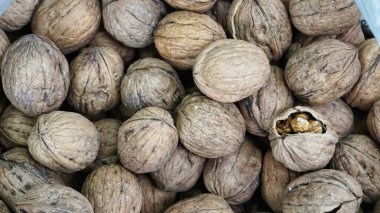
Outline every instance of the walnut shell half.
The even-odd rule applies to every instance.
[[[11,3],[6,10],[0,17],[0,28],[1,28],[7,31],[15,31],[20,29],[31,21],[33,13],[37,5],[39,4],[40,0],[12,0]]]

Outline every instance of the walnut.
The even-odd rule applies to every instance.
[[[288,189],[282,203],[282,209],[284,213],[297,212],[321,212],[354,213],[358,211],[362,200],[362,190],[359,183],[351,176],[343,172],[329,169],[325,169],[315,172],[306,174],[294,180],[288,185]]]
[[[373,105],[367,117],[367,124],[369,132],[373,139],[379,143],[380,143],[380,104],[380,100]]]
[[[89,200],[93,207],[95,212],[124,212],[139,213],[142,205],[142,192],[135,176],[130,172],[119,165],[115,164],[111,164],[109,165],[101,166],[94,170],[86,179],[82,187],[82,194]]]
[[[82,50],[78,56],[70,63],[71,83],[67,99],[69,104],[82,113],[92,115],[109,110],[116,106],[120,101],[120,85],[124,70],[123,62],[121,58],[116,52],[111,49],[102,47],[90,47]]]
[[[10,42],[5,32],[1,29],[0,30],[0,64],[1,64],[3,56],[4,56],[5,52],[8,48],[10,44]]]
[[[250,199],[259,185],[260,174],[262,166],[262,155],[261,150],[254,145],[252,140],[246,138],[245,141],[237,152],[231,156],[214,159],[209,159],[206,164],[204,169],[203,176],[204,184],[209,192],[216,194],[225,199],[228,203],[233,205],[245,203]]]
[[[137,177],[141,188],[142,189],[143,201],[142,207],[140,212],[143,213],[162,213],[176,201],[176,193],[174,192],[167,192],[160,189],[155,186],[148,176],[142,175],[138,175]]]
[[[330,123],[323,118],[320,114],[310,108],[298,106],[297,107],[289,108],[273,119],[269,133],[270,144],[273,152],[273,157],[280,162],[284,164],[284,166],[294,171],[299,172],[312,171],[325,167],[333,156],[335,149],[335,145],[338,141],[338,137],[335,131],[330,127]]]
[[[105,29],[116,39],[128,47],[141,48],[149,45],[153,43],[153,33],[159,21],[166,13],[165,5],[159,0],[143,0],[145,1],[137,0],[102,0],[103,14],[103,20]]]
[[[318,0],[291,0],[289,6],[289,11],[292,23],[298,30],[307,35],[334,35],[343,33],[347,31],[356,24],[357,24],[361,16],[359,10],[355,4],[354,0],[326,1],[321,2]]]
[[[226,38],[225,32],[222,27],[208,16],[191,12],[183,11],[175,12],[169,14],[160,21],[154,34],[154,43],[160,55],[177,69],[180,70],[187,70],[191,69],[195,63],[195,60],[197,56],[206,46],[215,41]]]
[[[265,83],[269,79],[270,69],[269,60],[263,51],[254,44],[240,40],[226,39],[219,40],[209,45],[197,56],[193,71],[194,81],[198,88],[207,96],[217,101],[225,103],[232,103],[243,99],[257,92]]]
[[[20,29],[31,21],[33,13],[37,5],[39,4],[40,0],[12,0],[11,3],[6,10],[0,17],[0,28],[1,28],[7,31],[15,31]]]
[[[346,32],[338,35],[337,34],[336,39],[340,40],[346,43],[348,43],[354,45],[360,45],[365,39],[363,31],[362,30],[361,23],[360,21],[357,23],[351,28]]]
[[[292,38],[292,32],[291,25],[286,8],[280,0],[263,1],[251,0],[237,0],[233,1],[229,11],[228,20],[228,29],[233,38],[243,40],[254,43],[264,51],[271,60],[279,60],[291,44]]]
[[[287,86],[285,82],[283,71],[282,69],[271,65],[271,71],[268,80],[262,88],[260,88],[258,92],[244,99],[239,102],[239,107],[242,114],[244,118],[247,130],[249,133],[259,136],[264,137],[268,136],[268,132],[270,127],[271,122],[276,115],[280,113],[284,110],[288,108],[293,106],[293,99],[292,95]]]
[[[198,156],[192,153],[179,144],[175,151],[166,163],[158,170],[150,174],[155,182],[158,187],[166,191],[180,192],[187,191],[195,185],[202,173],[206,159]]]
[[[95,126],[87,119],[81,115],[73,112],[56,111],[48,114],[41,115],[38,119],[36,124],[33,128],[28,139],[28,148],[33,158],[45,166],[55,171],[61,171],[66,173],[70,173],[81,170],[85,168],[94,161],[98,152],[100,143],[99,140],[99,134]]]
[[[140,110],[146,107],[151,106],[159,107],[169,111],[172,111],[178,105],[185,94],[184,88],[176,72],[171,65],[159,59],[151,58],[146,58],[137,61],[130,65],[125,76],[123,77],[121,85],[121,96],[122,102],[126,109],[128,116],[131,116]]]
[[[175,150],[178,142],[178,134],[172,116],[167,111],[157,107],[148,107],[139,111],[135,114],[122,125],[119,130],[118,142],[117,147],[121,163],[126,168],[135,173],[144,173],[156,171],[166,163]]]
[[[105,165],[114,164],[119,162],[119,158],[118,154],[115,154],[105,158],[96,158],[95,161],[94,161],[83,170],[81,172],[85,173],[86,174],[90,173],[95,169],[101,166]]]
[[[212,10],[212,14],[213,13],[215,17],[217,22],[222,26],[225,31],[228,31],[228,25],[227,27],[228,19],[228,15],[231,4],[231,1],[229,0],[220,0],[216,1],[214,6]]]
[[[341,97],[350,90],[358,79],[360,74],[360,65],[357,54],[358,52],[355,47],[334,39],[324,39],[324,40],[313,42],[313,43],[302,48],[293,55],[291,56],[286,65],[285,72],[284,72],[286,81],[289,88],[297,98],[306,103],[312,105],[316,105],[325,104],[335,100]]]
[[[65,98],[69,88],[70,80],[68,63],[65,57],[61,53],[55,44],[45,37],[38,35],[31,34],[24,36],[12,44],[8,49],[3,58],[1,69],[2,83],[5,94],[14,107],[28,116],[34,117],[58,109]]]
[[[11,213],[11,212],[5,203],[1,200],[0,201],[0,213]]]
[[[185,10],[202,13],[212,8],[217,1],[215,0],[165,0],[165,2],[169,4],[172,7],[176,9]]]
[[[109,157],[113,155],[117,154],[117,149],[118,131],[121,126],[122,126],[122,122],[118,120],[114,119],[103,119],[98,121],[94,122],[94,124],[99,133],[100,145],[99,150],[97,156],[97,158],[101,159]]]
[[[178,129],[180,141],[188,150],[200,156],[207,158],[214,158],[232,155],[237,151],[243,142],[246,129],[244,124],[244,120],[238,109],[234,104],[220,103],[210,99],[198,92],[196,92],[186,96],[176,110],[175,122]]]

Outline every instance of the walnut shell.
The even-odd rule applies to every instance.
[[[166,13],[165,5],[159,0],[116,0],[118,1],[110,0],[102,0],[104,28],[116,39],[128,47],[141,48],[149,45],[153,43],[153,33],[159,21]]]
[[[127,47],[112,38],[107,32],[103,31],[99,31],[90,43],[91,46],[106,47],[112,49],[118,53],[120,55],[124,62],[124,64],[128,64],[132,62],[135,56],[135,50],[129,47]]]
[[[99,133],[100,146],[98,151],[97,158],[102,159],[107,158],[113,155],[117,154],[117,150],[118,132],[119,128],[122,126],[122,122],[116,119],[103,119],[98,121],[94,122],[94,124]]]
[[[317,41],[302,48],[293,55],[288,61],[284,72],[286,81],[289,88],[297,98],[306,103],[313,105],[325,104],[335,100],[341,97],[350,90],[358,79],[360,74],[360,63],[358,59],[358,52],[355,47],[334,39],[324,39],[326,40]]]
[[[44,36],[30,34],[24,36],[12,44],[4,55],[1,67],[1,76],[4,93],[15,108],[19,110],[28,116],[34,117],[58,109],[65,98],[69,88],[70,80],[68,63],[66,59],[59,50],[56,45]]]
[[[348,43],[354,45],[358,45],[362,43],[365,39],[363,31],[362,30],[361,23],[360,21],[356,24],[346,32],[336,36],[336,39],[340,40],[346,43]]]
[[[202,13],[208,10],[213,7],[216,2],[216,0],[165,0],[165,2],[169,4],[172,7],[176,9],[183,10],[191,11],[195,12]]]
[[[330,127],[330,123],[320,114],[308,107],[296,106],[297,107],[290,108],[286,110],[273,119],[269,133],[269,138],[274,158],[285,165],[284,166],[294,171],[299,172],[311,171],[323,168],[328,164],[334,153],[335,149],[335,145],[338,141],[338,137],[335,131]],[[322,123],[324,131],[323,133],[315,133],[309,132],[294,134],[283,134],[281,135],[277,132],[276,127],[278,121],[285,120],[294,113],[309,113],[318,121]]]
[[[360,109],[365,111],[369,110],[376,101],[380,99],[380,86],[378,83],[380,79],[380,47],[374,37],[367,40],[359,46],[359,59],[361,66],[361,71],[359,79],[355,85],[352,89],[345,97],[346,102],[352,107],[356,107]]]
[[[239,102],[239,107],[246,124],[247,131],[255,135],[263,137],[267,137],[270,126],[273,119],[276,115],[280,113],[284,110],[288,108],[293,106],[293,99],[292,95],[287,86],[285,82],[283,71],[280,67],[271,66],[271,71],[268,80],[262,88],[260,88],[258,92],[244,99]]]
[[[87,119],[81,115],[73,112],[56,111],[48,114],[41,115],[38,119],[36,124],[33,128],[28,139],[28,147],[32,157],[45,166],[55,171],[60,171],[70,173],[81,170],[85,168],[94,161],[98,152],[100,144],[99,139],[99,134],[95,126]]]
[[[193,187],[197,182],[202,173],[206,159],[198,156],[192,153],[185,148],[179,144],[175,151],[166,163],[158,170],[150,174],[153,180],[154,180],[157,186],[165,191],[181,192],[186,191]]]
[[[180,70],[191,70],[195,62],[197,56],[206,46],[215,41],[226,38],[226,35],[222,27],[208,16],[191,12],[183,11],[175,12],[169,14],[160,21],[154,34],[154,43],[160,55],[177,69]]]
[[[206,164],[204,169],[203,176],[204,184],[209,192],[216,194],[225,199],[228,203],[233,205],[245,203],[250,199],[259,185],[261,168],[262,168],[262,151],[253,145],[253,141],[246,138],[245,141],[240,148],[238,152],[230,156],[214,159],[209,159]]]
[[[71,188],[66,186],[58,185],[43,184],[34,187],[26,193],[18,200],[14,204],[16,212],[71,212],[92,213],[94,212],[92,207],[90,203],[83,195]]]
[[[119,157],[117,153],[114,155],[112,155],[108,157],[104,158],[96,158],[94,162],[93,162],[83,170],[80,172],[89,173],[90,173],[95,169],[101,166],[105,165],[114,164],[119,162]]]
[[[349,213],[354,213],[358,211],[362,200],[362,190],[360,184],[351,176],[343,172],[329,169],[325,169],[304,175],[294,180],[288,185],[288,189],[283,200],[283,205],[282,209],[284,213],[297,212],[326,212]]]
[[[82,113],[91,115],[110,110],[118,104],[120,100],[120,93],[119,95],[121,79],[124,73],[124,67],[123,62],[119,54],[111,49],[102,47],[90,47],[82,50],[78,56],[70,63],[71,83],[67,99],[69,103],[73,108]]]
[[[354,1],[354,0],[326,1],[321,2],[318,0],[291,0],[289,7],[289,11],[292,23],[298,30],[307,35],[324,35],[339,34],[343,33],[347,31],[352,27],[359,22],[361,16],[359,11]]]
[[[212,194],[201,194],[191,198],[185,199],[178,202],[165,211],[165,213],[197,213],[201,212],[218,213],[233,213],[232,209],[230,207],[226,201],[220,197]]]
[[[27,146],[27,141],[29,134],[31,130],[35,124],[36,118],[29,117],[19,111],[10,104],[2,114],[0,118],[0,144],[4,144],[10,143],[15,146]]]
[[[373,105],[367,117],[367,126],[371,136],[372,136],[372,138],[380,144],[380,100]]]
[[[115,164],[111,164],[109,165],[101,166],[94,170],[86,179],[82,187],[82,193],[90,202],[93,206],[95,213],[100,212],[124,212],[139,213],[142,205],[142,192],[136,177],[132,173],[125,169],[121,165]]]
[[[292,32],[291,25],[286,8],[280,0],[273,0],[269,1],[263,0],[234,0],[230,8],[228,18],[228,29],[233,38],[243,40],[254,43],[266,53],[270,60],[279,60],[291,44],[292,38]]]
[[[219,40],[209,45],[197,56],[193,71],[194,81],[198,88],[207,96],[217,101],[225,103],[232,103],[241,100],[258,91],[265,83],[268,79],[270,74],[270,67],[268,58],[263,51],[254,44],[240,40],[226,39]]]
[[[11,213],[11,212],[7,206],[4,202],[5,201],[0,200],[0,213]]]
[[[228,25],[227,27],[228,19],[228,15],[231,4],[231,1],[229,0],[220,0],[216,1],[214,6],[212,12],[215,17],[217,22],[222,26],[225,31],[228,31]]]
[[[234,104],[222,103],[216,102],[197,92],[196,92],[186,96],[176,110],[175,122],[178,129],[180,141],[188,150],[202,157],[209,158],[214,158],[228,156],[234,154],[239,148],[243,142],[246,130],[243,118],[238,109]]]
[[[166,110],[171,111],[178,105],[185,94],[184,88],[176,72],[171,65],[159,59],[151,58],[145,58],[137,61],[130,65],[125,76],[123,77],[121,85],[121,100],[127,111],[129,116],[131,116],[140,110],[146,107],[153,106],[162,108]]]
[[[7,31],[15,31],[20,29],[31,21],[33,13],[37,5],[39,4],[40,0],[12,0],[11,3],[5,11],[0,17],[0,28],[1,28]]]
[[[262,197],[265,201],[275,213],[282,213],[282,201],[287,189],[288,183],[297,177],[297,173],[292,171],[288,169],[282,164],[274,159],[270,149],[265,155],[263,162],[263,167],[261,177],[261,193]]]
[[[126,168],[135,173],[144,173],[156,171],[166,163],[175,150],[178,142],[178,134],[172,117],[169,112],[157,107],[148,107],[139,111],[129,119],[120,127],[117,147],[121,163]]]
[[[334,169],[343,171],[352,176],[360,183],[364,193],[363,198],[364,202],[374,203],[380,199],[380,165],[376,162],[380,161],[380,149],[377,144],[368,137],[364,135],[350,135],[343,139],[337,144],[334,156],[331,162],[331,167]]]
[[[100,24],[101,18],[100,4],[98,0],[68,0],[64,1],[58,0],[45,0],[40,3],[34,14],[32,22],[32,32],[36,34],[44,35],[54,42],[64,54],[70,53],[81,48],[91,41],[96,34]]]
[[[2,59],[3,57],[10,44],[10,42],[5,32],[1,29],[0,30],[0,65],[2,61]]]
[[[148,176],[142,175],[138,175],[140,176],[137,176],[141,189],[142,189],[143,201],[142,207],[140,212],[143,213],[161,213],[165,211],[170,206],[175,203],[176,199],[176,193],[174,192],[167,192],[160,189],[155,186]]]

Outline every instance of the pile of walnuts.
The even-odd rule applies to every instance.
[[[362,29],[361,15],[353,0],[14,0],[0,17],[0,213],[20,212],[131,213],[233,213],[257,212],[294,213],[302,212],[328,213],[380,212],[380,46],[367,30]]]

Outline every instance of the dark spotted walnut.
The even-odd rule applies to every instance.
[[[1,29],[0,30],[0,64],[1,64],[3,56],[4,56],[5,52],[8,48],[10,44],[10,42],[5,32]]]
[[[111,119],[107,118],[94,122],[94,124],[99,133],[100,146],[99,149],[97,156],[98,159],[102,159],[107,158],[113,155],[117,154],[117,150],[118,132],[119,128],[122,126],[122,122],[116,119]]]
[[[380,144],[380,100],[373,105],[367,117],[367,126],[371,136],[372,136],[372,138]]]
[[[157,107],[147,107],[137,112],[120,127],[119,132],[117,148],[121,164],[134,173],[146,173],[155,171],[162,167],[166,163],[177,147],[178,139],[178,134],[172,117],[169,112]]]
[[[33,13],[37,5],[39,4],[40,0],[12,0],[11,3],[5,11],[0,17],[0,28],[1,28],[7,31],[15,31],[20,29],[31,21]],[[6,4],[8,3],[3,3]]]
[[[206,11],[213,7],[213,6],[217,0],[165,0],[165,2],[169,4],[172,7],[176,9],[197,12],[201,13]]]

